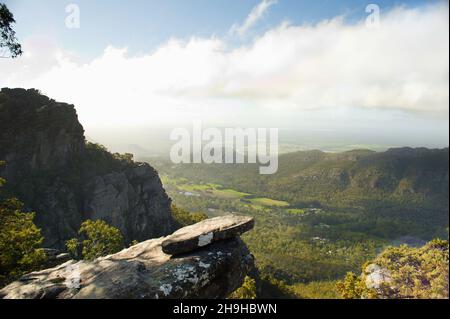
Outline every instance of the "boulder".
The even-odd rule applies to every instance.
[[[175,255],[185,253],[193,250],[197,248],[206,246],[214,242],[238,236],[243,233],[250,230],[254,227],[254,221],[252,217],[233,215],[228,215],[205,220],[197,224],[182,228],[166,238],[162,243],[162,250],[167,254]]]
[[[390,273],[387,269],[383,268],[376,264],[369,264],[365,269],[365,283],[367,288],[372,289],[380,289],[383,285],[387,285],[391,283],[392,282],[392,278]]]

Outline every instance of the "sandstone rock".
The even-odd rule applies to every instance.
[[[391,275],[388,270],[379,266],[375,264],[369,264],[365,269],[365,283],[367,288],[372,289],[379,289],[383,285],[390,284],[392,280]]]
[[[170,213],[171,202],[164,189],[157,173],[150,165],[121,160],[104,150],[86,146],[83,127],[79,123],[74,105],[57,102],[41,94],[37,90],[13,89],[1,89],[0,94],[0,160],[6,161],[6,165],[0,166],[0,176],[7,180],[6,188],[23,202],[28,210],[36,212],[35,222],[42,231],[45,247],[64,249],[65,241],[76,236],[81,223],[87,219],[102,219],[121,230],[127,243],[136,240],[141,241],[170,234],[176,226]]]
[[[228,215],[205,220],[194,225],[182,228],[166,238],[162,243],[162,250],[167,254],[175,255],[189,252],[198,248],[206,246],[214,242],[238,236],[243,233],[250,230],[254,227],[254,221],[252,217],[233,215]]]
[[[0,298],[13,299],[41,299],[45,298],[80,299],[141,299],[204,298],[225,298],[242,284],[245,277],[254,266],[252,256],[243,242],[238,238],[231,238],[213,243],[184,255],[174,257],[164,253],[162,249],[162,243],[168,238],[160,238],[143,242],[115,254],[97,259],[91,262],[85,261],[70,261],[51,269],[31,273],[22,277],[19,281],[15,282],[0,290]]]
[[[165,192],[157,173],[150,165],[143,163],[132,163],[119,172],[114,172],[101,176],[96,176],[86,183],[86,194],[84,198],[84,212],[89,219],[102,219],[121,230],[127,242],[135,240],[141,241],[170,234],[176,228],[170,212],[171,200]]]

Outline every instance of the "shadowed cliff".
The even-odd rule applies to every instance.
[[[2,89],[0,93],[0,159],[6,161],[6,165],[0,168],[0,175],[7,180],[7,191],[24,202],[27,208],[37,212],[35,222],[40,227],[45,238],[44,246],[62,248],[65,240],[75,236],[81,222],[87,219],[102,219],[121,230],[128,243],[134,240],[140,241],[169,234],[176,228],[170,212],[170,200],[163,188],[157,172],[147,164],[133,162],[131,155],[111,154],[101,146],[85,142],[84,131],[78,120],[74,106],[57,102],[42,95],[37,90],[13,89]]]

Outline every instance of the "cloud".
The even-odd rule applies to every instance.
[[[230,30],[230,34],[235,34],[239,36],[242,36],[258,22],[264,15],[271,6],[277,4],[278,0],[264,0],[256,6],[255,6],[247,17],[245,22],[241,25],[234,24]]]
[[[53,98],[75,104],[84,125],[95,125],[106,123],[112,126],[122,124],[174,123],[194,119],[212,120],[227,119],[231,121],[286,118],[293,119],[306,110],[328,115],[338,108],[385,111],[392,110],[436,116],[448,120],[449,90],[449,53],[448,8],[446,4],[409,9],[401,7],[383,13],[379,29],[367,28],[363,20],[357,23],[348,23],[342,18],[323,21],[315,25],[292,25],[284,23],[259,36],[249,44],[230,49],[225,40],[218,38],[192,38],[187,41],[172,39],[151,53],[130,56],[125,48],[107,47],[101,56],[87,63],[77,63],[71,55],[56,48],[24,45],[28,55],[14,61],[0,61],[1,76],[0,86],[36,87]]]

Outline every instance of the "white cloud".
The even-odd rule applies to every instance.
[[[233,25],[229,32],[232,34],[237,34],[238,36],[242,36],[260,20],[271,6],[277,4],[278,0],[264,0],[253,8],[242,25]]]
[[[198,118],[206,121],[268,118],[273,120],[277,117],[291,119],[306,110],[335,110],[342,107],[354,109],[418,111],[448,119],[449,90],[449,75],[448,8],[446,4],[413,9],[399,8],[383,14],[379,30],[367,28],[364,22],[349,25],[341,17],[314,25],[295,25],[283,24],[258,37],[249,45],[228,49],[226,41],[218,38],[193,38],[187,41],[171,40],[151,53],[137,56],[129,56],[126,49],[108,47],[101,56],[85,64],[76,63],[71,55],[51,47],[24,46],[28,55],[14,61],[0,61],[0,86],[36,87],[55,99],[76,104],[82,123],[86,126],[155,123],[171,123]]]

